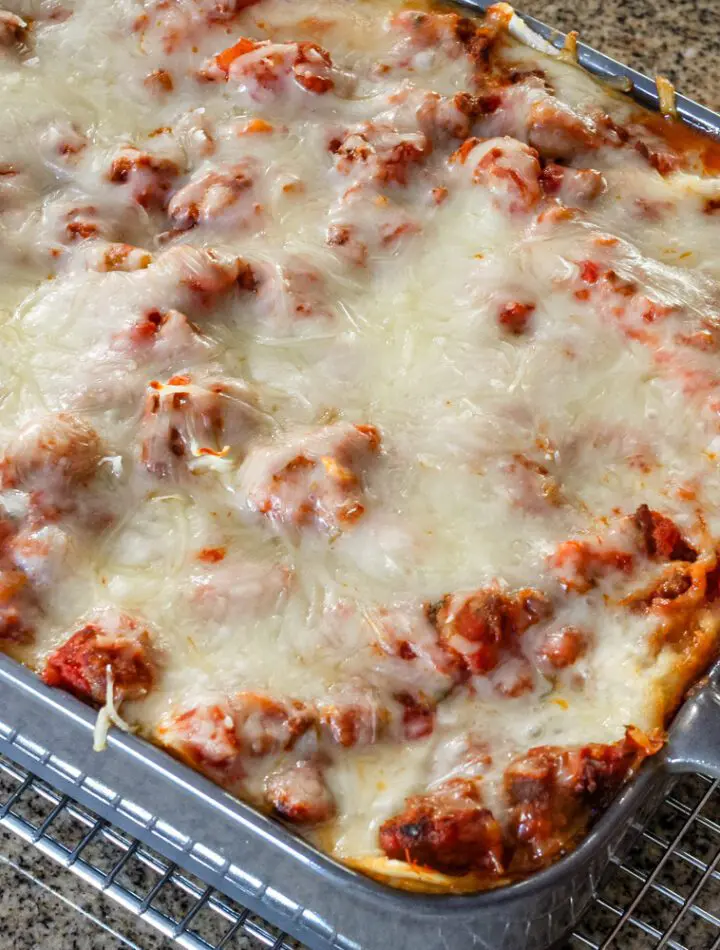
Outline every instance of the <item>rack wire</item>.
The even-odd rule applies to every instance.
[[[261,950],[302,950],[300,944],[251,912],[62,793],[0,753],[0,823],[64,868],[73,872],[186,950]],[[561,950],[651,950],[720,950],[720,782],[696,774],[678,781],[644,828],[638,828],[634,845],[624,858],[613,861],[593,903]]]

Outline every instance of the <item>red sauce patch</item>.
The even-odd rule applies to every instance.
[[[223,560],[226,555],[226,547],[206,547],[197,552],[196,559],[204,563],[217,563]]]

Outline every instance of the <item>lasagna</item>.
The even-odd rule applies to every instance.
[[[461,10],[375,0],[4,0],[0,18],[0,502],[0,642],[4,651],[98,710],[97,747],[111,726],[135,731],[247,802],[283,821],[338,860],[400,886],[450,891],[490,888],[531,874],[570,850],[641,762],[660,748],[669,716],[715,653],[720,615],[720,257],[720,147],[665,116],[650,114],[577,68],[571,42],[559,53],[531,34],[504,3],[473,19]]]

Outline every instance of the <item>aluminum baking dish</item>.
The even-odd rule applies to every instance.
[[[315,950],[383,950],[388,947],[444,950],[476,947],[491,950],[543,950],[564,936],[589,900],[611,855],[625,849],[638,823],[657,806],[677,772],[698,771],[720,779],[720,663],[676,715],[666,749],[648,761],[572,855],[531,878],[499,890],[472,895],[432,896],[400,892],[375,882],[333,861],[284,827],[237,800],[151,744],[113,729],[104,753],[91,752],[95,712],[68,695],[47,687],[32,673],[9,658],[0,655],[0,751],[142,841]],[[633,96],[646,107],[658,107],[657,87],[652,80],[579,43],[579,63],[601,78],[627,77],[633,84]],[[680,95],[676,107],[685,122],[711,135],[720,136],[720,116]],[[564,37],[530,17],[527,24],[558,46]],[[463,6],[481,9],[488,4],[469,0]]]

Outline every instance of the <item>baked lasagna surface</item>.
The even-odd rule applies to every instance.
[[[397,3],[338,0],[36,0],[0,13],[0,486],[0,637],[7,652],[98,709],[97,746],[112,722],[157,742],[229,791],[288,821],[327,852],[368,872],[442,888],[491,886],[530,873],[567,851],[644,757],[661,747],[663,727],[685,688],[713,654],[718,616],[720,396],[720,189],[716,146],[602,88],[569,61],[518,43],[510,9],[498,4],[481,20]]]

